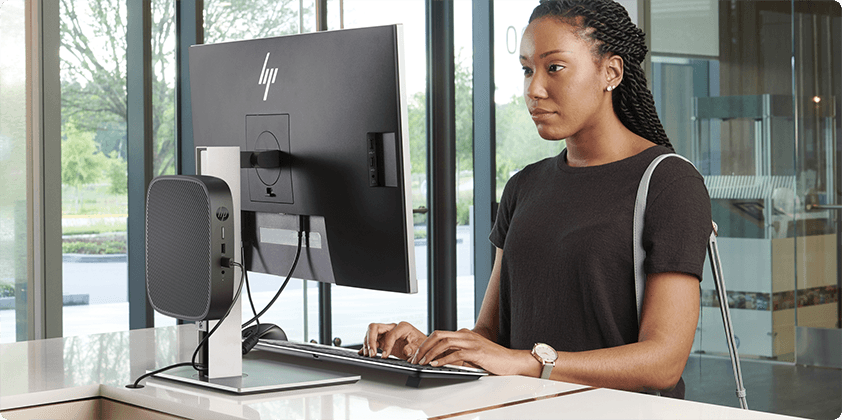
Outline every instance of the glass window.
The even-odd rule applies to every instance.
[[[311,0],[293,1],[252,0],[248,1],[204,1],[204,40],[205,44],[294,34],[315,30],[315,2]],[[293,278],[268,311],[260,318],[261,322],[270,322],[280,326],[290,339],[303,341],[318,337],[318,289],[307,282]],[[284,278],[278,276],[249,272],[249,286],[256,311],[260,312],[274,297],[283,282]],[[247,292],[244,287],[243,293],[242,316],[244,322],[255,316],[247,298]]]
[[[515,173],[527,165],[546,157],[557,155],[564,148],[564,141],[547,141],[540,137],[528,113],[523,95],[523,74],[519,56],[521,37],[528,24],[528,20],[536,3],[513,0],[494,0],[494,63],[496,118],[496,166],[497,200],[499,200],[507,180]]]
[[[177,112],[175,107],[176,93],[176,37],[175,2],[168,0],[154,0],[152,4],[151,50],[152,54],[152,105],[153,177],[164,175],[172,175],[176,173],[177,146],[175,117]],[[174,325],[176,320],[154,311],[155,326]],[[120,157],[124,165],[126,157],[124,153]]]
[[[208,44],[222,42],[293,34],[313,31],[315,27],[315,0],[287,0],[283,1],[267,0],[246,0],[242,1],[204,1],[204,43]]]
[[[474,189],[473,172],[473,107],[472,4],[470,0],[454,1],[455,102],[456,150],[456,158],[457,254],[457,328],[471,328],[475,325],[474,308],[474,271],[473,194]]]
[[[27,144],[26,111],[28,106],[26,92],[26,40],[25,36],[26,20],[25,2],[21,0],[4,2],[0,16],[0,27],[4,28],[0,34],[0,185],[4,185],[0,192],[0,342],[24,341],[28,338],[28,328],[26,292],[27,282],[27,232],[28,218],[27,214],[26,169]]]
[[[63,334],[67,336],[123,330],[128,329],[126,234],[127,201],[126,144],[126,10],[123,2],[93,2],[77,0],[60,2],[60,75],[62,102],[61,150],[63,282]]]
[[[652,0],[652,84],[659,115],[676,150],[694,161],[702,174],[711,197],[712,215],[719,228],[718,242],[734,333],[740,357],[791,362],[801,365],[840,367],[839,355],[829,356],[826,349],[839,345],[828,340],[826,333],[841,327],[838,272],[840,224],[838,212],[809,206],[838,206],[840,199],[838,163],[839,101],[840,96],[839,49],[832,47],[840,37],[840,9],[836,2],[754,2],[706,0],[683,4],[662,0]],[[712,277],[706,268],[702,284],[702,309],[692,355],[702,360],[703,355],[728,353]],[[732,401],[733,391],[686,396],[690,399]],[[709,372],[699,370],[699,381],[708,380]]]
[[[423,0],[392,1],[372,0],[344,0],[342,9],[346,28],[402,23],[404,32],[404,44],[412,175],[413,204],[415,208],[426,205],[426,73],[425,4]],[[427,255],[426,234],[427,218],[416,216],[415,223],[416,234],[415,255],[419,293],[411,295],[373,291],[343,287],[332,287],[332,331],[334,337],[340,337],[344,344],[361,343],[368,323],[408,321],[420,330],[427,332]],[[332,15],[327,17],[329,22],[339,20]]]

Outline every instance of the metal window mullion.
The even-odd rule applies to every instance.
[[[189,74],[189,46],[203,43],[203,0],[181,0],[176,2],[176,104],[176,148],[177,152],[176,169],[176,174],[196,174],[196,162],[193,135],[191,97]]]
[[[428,244],[428,318],[430,330],[454,330],[456,326],[456,245],[455,112],[453,0],[426,0],[427,67],[428,71],[427,102],[428,151],[427,162],[429,223]]]
[[[151,328],[154,323],[152,308],[148,303],[145,284],[145,192],[153,176],[152,159],[152,96],[151,39],[151,0],[126,0],[127,8],[127,50],[126,55],[127,77],[128,199],[128,277],[129,329]]]
[[[319,306],[319,342],[322,344],[331,344],[333,340],[332,337],[332,306],[331,287],[330,283],[319,282],[318,286],[319,298],[318,302]],[[328,29],[327,20],[327,0],[316,0],[316,31],[324,31]],[[307,311],[306,305],[303,311]]]
[[[473,122],[474,208],[474,242],[475,246],[474,259],[475,276],[474,297],[474,320],[478,317],[488,284],[494,261],[495,250],[488,238],[495,218],[496,190],[496,120],[494,96],[495,87],[494,78],[494,70],[493,1],[475,1],[473,5]]]
[[[27,141],[29,145],[27,149],[27,234],[28,250],[27,257],[26,310],[26,332],[17,332],[17,340],[61,337],[63,319],[62,288],[61,213],[61,124],[59,62],[59,3],[43,1],[26,2],[27,24]]]

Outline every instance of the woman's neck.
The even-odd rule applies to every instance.
[[[566,139],[567,155],[567,162],[569,166],[578,167],[596,166],[618,161],[636,155],[656,144],[628,130],[618,119],[616,124],[603,125],[600,130],[593,130],[588,133],[581,133]]]

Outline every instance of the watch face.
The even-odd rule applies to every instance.
[[[549,362],[552,362],[556,360],[558,356],[554,349],[547,345],[542,343],[538,343],[534,348],[536,354],[543,359]]]

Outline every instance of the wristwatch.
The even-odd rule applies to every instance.
[[[557,352],[549,345],[542,343],[536,343],[533,347],[531,354],[540,362],[541,362],[543,367],[540,378],[545,379],[549,378],[558,356]]]

